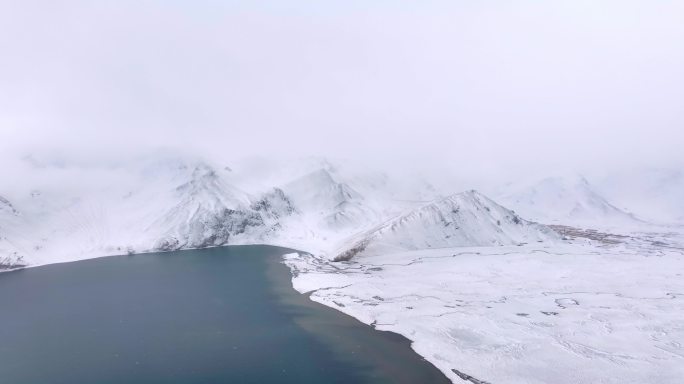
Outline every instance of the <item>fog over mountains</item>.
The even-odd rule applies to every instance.
[[[71,3],[11,2],[0,4],[0,46],[5,56],[0,70],[0,234],[4,256],[32,264],[96,255],[260,241],[297,245],[328,254],[344,238],[366,232],[401,215],[459,192],[475,189],[525,219],[546,223],[617,227],[655,223],[676,224],[684,219],[681,92],[684,88],[683,7],[679,2],[624,1],[555,3],[518,2],[462,3],[449,1],[368,3],[356,1],[316,3],[294,0],[290,2],[161,2]],[[526,183],[531,176],[543,180],[563,172],[581,171],[588,183],[571,179]],[[344,161],[298,161],[304,155],[349,159]],[[157,148],[172,148],[160,155]]]
[[[333,259],[348,259],[357,254],[371,254],[378,249],[387,251],[482,245],[492,246],[557,240],[562,237],[542,224],[557,224],[597,229],[632,230],[678,223],[639,217],[614,205],[582,176],[547,178],[535,183],[502,184],[493,200],[474,189],[463,192],[434,186],[424,177],[398,176],[318,158],[295,159],[288,163],[263,161],[258,169],[249,161],[239,165],[222,165],[194,157],[166,154],[142,157],[119,163],[86,166],[66,161],[36,161],[33,157],[22,160],[26,177],[18,180],[0,201],[0,255],[4,267],[33,265],[107,255],[199,248],[230,244],[264,243],[289,246]],[[641,207],[649,204],[649,195],[644,193]],[[679,209],[680,201],[673,200],[672,211]],[[668,188],[675,190],[682,185],[674,183]],[[626,198],[635,199],[633,190]]]
[[[519,213],[525,217],[547,223],[568,224],[584,226],[621,227],[638,226],[644,222],[631,213],[617,207],[608,201],[606,197],[602,196],[586,178],[580,175],[570,175],[563,177],[548,177],[530,184],[520,183],[507,186],[498,198],[504,204],[517,208]]]
[[[455,383],[601,384],[684,383],[684,152],[684,1],[613,0],[591,1],[360,1],[81,1],[24,0],[0,2],[0,271],[8,270],[97,257],[243,244],[271,244],[299,250],[282,258],[292,271],[293,287],[311,299],[350,315],[372,327],[410,338],[412,348]]]

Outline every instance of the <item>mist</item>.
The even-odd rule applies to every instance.
[[[270,382],[303,384],[324,382],[684,384],[684,0],[0,0],[0,383]]]
[[[5,159],[48,154],[84,159],[123,159],[160,148],[229,161],[247,156],[326,156],[391,167],[413,167],[494,178],[529,173],[623,169],[635,166],[681,166],[684,162],[684,116],[680,105],[684,97],[684,3],[675,1],[490,1],[428,1],[260,2],[204,0],[191,2],[175,1],[39,1],[0,1],[0,151]],[[13,163],[6,159],[3,174],[13,174]]]

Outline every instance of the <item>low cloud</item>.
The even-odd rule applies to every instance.
[[[158,147],[175,148],[223,159],[254,155],[325,155],[387,165],[414,166],[498,177],[515,172],[543,172],[567,168],[591,169],[683,163],[684,123],[680,102],[684,99],[684,26],[684,5],[680,2],[624,1],[575,1],[571,2],[499,1],[480,3],[444,1],[410,2],[329,2],[322,4],[296,0],[287,2],[139,1],[95,2],[25,1],[0,3],[0,149],[5,157],[51,152],[89,157],[123,158]]]

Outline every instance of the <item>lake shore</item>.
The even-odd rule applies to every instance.
[[[158,382],[186,384],[207,379],[246,382],[312,383],[322,382],[395,383],[449,383],[440,371],[413,351],[409,340],[399,335],[378,331],[345,314],[313,301],[293,289],[291,273],[281,256],[293,250],[266,246],[231,246],[209,249],[115,257],[108,257],[15,270],[0,276],[0,297],[6,312],[0,320],[0,336],[4,345],[0,348],[0,377],[16,384],[41,382],[64,383],[145,383]]]

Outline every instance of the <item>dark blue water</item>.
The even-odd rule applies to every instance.
[[[263,246],[241,246],[145,255],[112,257],[42,267],[0,274],[0,383],[15,384],[146,383],[448,383],[447,379],[435,368],[412,351],[407,340],[397,335],[377,331],[339,312],[312,302],[291,288],[289,271],[279,260],[285,249]]]

